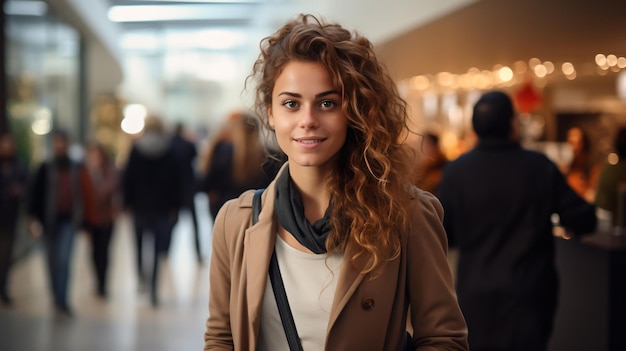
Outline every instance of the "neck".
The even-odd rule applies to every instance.
[[[296,188],[300,194],[304,208],[305,216],[311,224],[323,217],[330,202],[330,194],[326,182],[327,172],[322,172],[319,168],[313,167],[298,167],[292,168],[290,164],[290,176]]]

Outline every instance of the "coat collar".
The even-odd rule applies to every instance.
[[[482,149],[512,149],[521,147],[519,143],[515,141],[507,139],[498,139],[488,138],[486,139],[480,139],[477,145],[477,148]]]

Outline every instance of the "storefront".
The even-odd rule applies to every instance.
[[[82,61],[81,36],[77,30],[57,17],[43,1],[5,1],[4,8],[5,17],[4,38],[6,84],[7,88],[6,101],[7,124],[15,135],[18,142],[19,157],[31,167],[45,159],[47,136],[53,128],[59,128],[67,131],[73,140],[82,140],[83,134],[80,107],[84,97],[81,89]]]

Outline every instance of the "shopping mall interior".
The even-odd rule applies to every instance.
[[[483,91],[498,89],[511,94],[519,114],[522,146],[544,153],[559,166],[570,162],[573,154],[566,141],[567,130],[575,126],[584,129],[592,142],[591,157],[596,163],[610,162],[616,130],[626,125],[626,31],[623,24],[626,0],[610,0],[602,2],[557,0],[500,1],[496,0],[213,0],[0,0],[3,5],[1,55],[3,65],[0,131],[11,130],[16,136],[20,155],[32,169],[50,156],[50,132],[59,125],[68,131],[75,145],[71,150],[79,158],[84,142],[96,140],[111,150],[119,167],[124,165],[134,139],[141,133],[145,116],[160,116],[169,128],[180,122],[188,127],[189,135],[200,151],[233,111],[250,110],[254,98],[245,83],[259,50],[259,41],[299,13],[311,13],[361,33],[372,41],[376,54],[388,69],[408,107],[413,131],[407,142],[419,148],[422,133],[437,133],[445,156],[453,159],[472,147],[476,140],[471,127],[471,108]],[[93,294],[94,279],[89,262],[89,242],[85,235],[78,235],[72,262],[70,296],[75,311],[72,319],[56,316],[51,303],[41,243],[21,228],[14,249],[10,284],[12,307],[0,307],[0,349],[28,351],[118,350],[122,351],[202,349],[208,301],[209,260],[212,223],[205,193],[195,197],[204,264],[198,264],[194,254],[191,218],[184,212],[175,228],[171,250],[161,274],[162,304],[155,310],[135,278],[132,218],[123,213],[116,223],[111,247],[110,294],[104,301]],[[626,240],[583,244],[560,240],[561,287],[577,293],[562,299],[549,351],[596,350],[625,350],[626,344],[619,338],[626,325],[626,287],[621,274],[626,272]]]

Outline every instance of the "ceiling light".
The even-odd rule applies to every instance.
[[[205,30],[193,32],[183,31],[166,33],[165,38],[165,44],[168,48],[181,49],[188,49],[192,48],[205,49],[212,49],[219,50],[232,49],[245,43],[247,37],[243,32],[223,29],[208,29],[210,30]]]
[[[262,2],[260,0],[133,0],[135,1],[158,2],[164,2],[171,3],[175,2],[184,3],[192,3],[213,4],[226,4],[233,3],[237,4],[246,3],[254,4]]]
[[[542,78],[546,76],[547,74],[547,67],[542,64],[540,64],[534,67],[534,72],[537,77]]]
[[[108,12],[108,19],[114,22],[135,22],[158,21],[204,20],[228,20],[249,19],[254,7],[244,4],[233,5],[219,4],[212,5],[148,5],[112,6]]]
[[[537,58],[531,58],[529,61],[529,67],[532,69],[534,69],[534,67],[540,64],[541,64],[541,60]]]
[[[545,66],[547,73],[548,74],[552,74],[554,71],[554,64],[550,61],[545,61],[543,64],[543,66]]]
[[[498,76],[501,81],[506,82],[507,82],[513,79],[513,73],[512,69],[506,66],[504,66],[498,70]]]
[[[569,62],[566,62],[562,64],[562,72],[567,76],[574,74],[575,74],[575,70],[573,64]]]
[[[4,3],[3,9],[5,14],[10,15],[37,16],[42,16],[46,14],[48,9],[47,3],[43,1],[25,1],[9,0]]]

